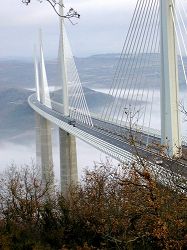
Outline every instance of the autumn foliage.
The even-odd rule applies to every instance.
[[[36,169],[32,168],[27,168],[21,169],[12,168],[5,174],[1,177],[0,188],[0,249],[94,249],[187,249],[187,200],[185,183],[172,182],[172,185],[164,185],[156,179],[156,175],[151,174],[145,166],[141,171],[137,169],[136,164],[132,164],[130,172],[126,166],[113,167],[109,161],[105,164],[99,164],[92,170],[85,171],[84,177],[80,185],[69,188],[69,192],[66,200],[54,187],[52,190],[50,182],[45,185],[41,182]]]

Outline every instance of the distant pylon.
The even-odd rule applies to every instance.
[[[40,115],[36,113],[36,158],[37,164],[40,168],[41,166],[41,171],[42,179],[43,183],[53,183],[53,163],[52,148],[51,123],[46,119]],[[38,69],[38,62],[36,54],[35,57],[35,76],[36,84],[37,96],[37,100],[46,106],[50,108],[51,108],[51,104],[48,84],[46,72],[43,52],[42,39],[41,30],[40,32],[40,37],[39,41],[40,49],[40,66]]]
[[[51,104],[49,90],[48,82],[47,77],[45,64],[43,50],[42,37],[42,33],[40,29],[39,34],[40,50],[40,85],[41,83],[40,90],[40,99],[43,104],[50,108],[51,108]]]
[[[34,60],[35,74],[35,84],[37,96],[37,99],[40,103],[40,97],[39,82],[39,74],[38,63],[38,59],[37,55],[36,46],[34,46]]]

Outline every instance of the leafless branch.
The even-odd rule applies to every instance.
[[[187,121],[187,117],[186,119],[187,115],[187,111],[185,106],[183,102],[180,102],[179,104],[179,108],[181,112],[184,116],[184,121]]]
[[[38,0],[41,4],[44,1],[48,2],[51,6],[55,12],[59,17],[68,19],[74,26],[76,23],[72,21],[75,17],[75,19],[80,19],[80,15],[77,11],[72,8],[70,8],[68,12],[64,15],[61,15],[59,10],[57,9],[60,8],[64,8],[64,5],[59,2],[61,1],[53,0]],[[29,5],[31,2],[31,0],[22,0],[22,3],[26,4],[24,5]]]

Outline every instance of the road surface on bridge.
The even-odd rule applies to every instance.
[[[132,129],[127,128],[108,122],[100,120],[97,118],[92,117],[93,126],[88,125],[84,123],[74,120],[68,116],[63,116],[63,114],[40,103],[37,99],[35,93],[28,99],[31,103],[44,112],[62,121],[71,126],[75,126],[78,129],[85,132],[90,135],[94,136],[94,137],[104,141],[120,149],[127,151],[136,156],[140,156],[155,164],[159,156],[160,158],[160,152],[158,151],[161,139],[155,135],[148,135],[142,131],[136,131]],[[162,157],[162,162],[161,166],[165,169],[170,171],[171,170],[176,173],[179,173],[186,177],[187,177],[187,162],[183,160],[172,160],[166,157]],[[152,146],[147,146],[148,137],[150,142],[152,142]],[[184,145],[183,147],[187,149]]]

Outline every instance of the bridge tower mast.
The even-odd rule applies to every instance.
[[[63,98],[63,111],[65,116],[68,116],[69,114],[69,104],[68,91],[67,74],[67,67],[65,55],[65,45],[64,28],[64,18],[60,17],[60,35],[59,48],[59,52],[60,70],[60,80],[62,84]],[[64,15],[63,4],[63,0],[60,0],[59,5],[60,3],[59,12],[60,16],[62,16]]]
[[[52,146],[51,123],[46,119],[39,114],[37,113],[35,114],[36,128],[36,159],[37,165],[41,167],[41,169],[42,179],[43,183],[50,183],[52,189],[53,181],[53,165]],[[35,78],[36,82],[37,100],[43,104],[49,107],[51,107],[50,99],[49,94],[48,84],[45,66],[44,55],[43,56],[42,35],[40,30],[40,39],[39,43],[40,47],[40,62],[39,64],[40,66],[38,71],[38,61],[36,55],[35,56]]]
[[[178,73],[177,59],[176,50],[176,41],[175,28],[173,20],[173,13],[175,13],[174,8],[175,0],[160,0],[161,20],[161,144],[167,146],[167,152],[171,157],[176,156],[180,156],[181,152],[181,138],[179,121],[178,98],[178,90],[179,86]]]
[[[76,140],[74,136],[59,128],[59,132],[60,154],[60,171],[61,187],[61,191],[66,197],[68,190],[68,186],[71,184],[75,184],[78,182],[77,163]],[[64,18],[60,17],[60,36],[59,47],[60,79],[60,83],[62,83],[63,101],[63,112],[65,116],[69,116],[69,106],[68,89],[67,68],[65,54],[65,50],[64,27]],[[63,0],[60,0],[59,3],[60,3],[59,12],[60,16],[64,16],[63,5]]]

